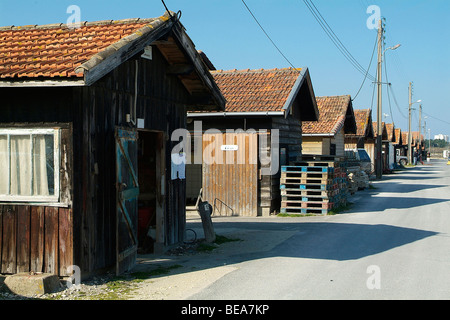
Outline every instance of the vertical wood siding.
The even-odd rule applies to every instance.
[[[68,276],[67,268],[74,264],[73,259],[73,213],[71,209],[53,207],[14,205],[0,205],[0,249],[1,253],[0,260],[0,273],[11,274],[22,272],[43,272],[57,274],[61,276]]]
[[[2,99],[0,111],[0,123],[31,124],[53,123],[57,126],[61,123],[68,123],[73,126],[73,132],[68,136],[70,149],[66,150],[69,157],[66,170],[71,176],[61,198],[70,200],[71,206],[64,208],[34,206],[27,204],[13,206],[1,205],[1,272],[14,273],[19,270],[46,271],[63,274],[66,265],[77,264],[85,274],[113,266],[115,262],[115,223],[114,126],[129,126],[126,120],[135,100],[135,66],[136,58],[139,65],[136,117],[145,119],[145,129],[164,133],[165,188],[164,215],[164,241],[166,245],[176,244],[184,240],[185,219],[185,180],[170,180],[171,150],[179,142],[172,142],[170,138],[173,130],[186,127],[186,105],[191,97],[177,76],[167,74],[168,63],[155,47],[152,61],[136,57],[124,63],[97,82],[88,87],[24,88],[0,88]],[[18,225],[20,219],[31,222]]]
[[[204,134],[203,148],[204,156],[212,155],[216,161],[209,163],[212,159],[204,159],[203,164],[203,199],[211,204],[215,210],[213,214],[223,216],[237,215],[244,216],[257,216],[258,212],[258,166],[257,162],[258,150],[258,134],[239,133],[227,134],[217,133],[219,134]],[[237,146],[238,150],[232,151],[222,151],[220,147],[224,145],[233,145]],[[211,154],[208,150],[212,150]]]

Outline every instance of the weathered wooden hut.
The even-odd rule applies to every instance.
[[[385,122],[382,122],[381,131],[382,129],[382,143],[381,152],[382,166],[382,170],[385,171],[387,170],[387,158],[389,149],[386,148],[386,144],[388,143],[389,137]],[[377,147],[376,143],[378,134],[377,130],[378,126],[378,124],[375,120],[373,124],[375,140],[375,158],[377,154]]]
[[[395,131],[396,141],[392,144],[394,144],[395,163],[398,163],[398,156],[402,155],[401,152],[404,143],[403,140],[403,134],[400,128],[396,128]]]
[[[397,140],[398,138],[396,135],[395,127],[394,123],[386,123],[386,129],[388,134],[388,138],[386,142],[383,141],[384,145],[385,143],[385,148],[387,152],[386,159],[386,168],[391,171],[394,167],[395,159],[395,153],[394,144]]]
[[[8,274],[29,271],[54,273],[63,276],[69,275],[68,266],[77,265],[83,277],[113,267],[120,273],[134,265],[141,242],[139,231],[151,235],[154,251],[183,241],[185,229],[185,180],[171,177],[171,151],[175,142],[170,139],[175,129],[186,128],[186,111],[191,110],[223,110],[225,100],[177,16],[170,11],[157,18],[82,23],[78,29],[63,24],[0,28],[0,253],[0,272]]]
[[[303,154],[314,155],[330,155],[344,157],[345,153],[345,134],[356,134],[357,130],[351,97],[347,94],[342,96],[332,96],[316,97],[318,107],[320,115],[318,122],[307,122],[303,123],[303,129],[302,138]]]
[[[227,100],[225,112],[188,112],[190,132],[201,136],[201,150],[206,150],[200,156],[201,162],[189,165],[188,182],[191,188],[195,188],[194,195],[202,188],[202,198],[210,203],[215,209],[215,215],[266,216],[280,209],[280,167],[301,156],[302,134],[302,121],[317,121],[318,111],[308,68],[299,69],[285,68],[286,69],[212,71],[213,77]],[[216,159],[224,159],[222,163],[206,160],[205,157],[211,155],[211,150],[215,150]],[[196,185],[189,182],[202,182]]]
[[[375,162],[375,148],[374,131],[372,125],[372,114],[371,109],[364,109],[360,110],[354,110],[355,119],[357,128],[356,134],[345,134],[345,149],[356,149],[361,148],[365,149],[370,158],[371,158],[372,168],[374,168]]]

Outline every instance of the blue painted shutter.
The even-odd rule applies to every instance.
[[[125,128],[116,128],[115,138],[116,150],[116,248],[116,273],[120,274],[129,270],[136,264],[138,240],[137,241],[138,218],[138,197],[139,193],[137,157],[138,147],[137,143],[138,135],[136,130]]]

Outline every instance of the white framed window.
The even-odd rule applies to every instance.
[[[56,128],[0,128],[0,201],[17,202],[59,202],[60,180],[59,174],[60,160],[60,130]]]

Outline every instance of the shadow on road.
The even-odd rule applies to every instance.
[[[438,234],[434,232],[387,225],[373,225],[338,223],[305,223],[301,228],[307,230],[307,234],[299,233],[295,235],[287,241],[276,247],[269,252],[272,254],[292,257],[305,258],[335,260],[339,261],[360,259],[369,256],[387,251]]]
[[[244,219],[238,218],[214,218],[213,222],[216,233],[233,238],[233,235],[247,235],[243,241],[228,243],[226,253],[197,254],[192,256],[176,257],[166,257],[156,262],[141,256],[143,262],[140,267],[163,264],[168,265],[178,262],[187,263],[199,270],[248,261],[266,258],[285,257],[342,261],[359,259],[388,251],[437,235],[438,232],[381,224],[344,223],[331,219],[319,220],[320,217],[312,219],[304,218],[274,218],[274,220],[260,218]],[[384,176],[381,184],[375,184],[377,189],[367,189],[356,194],[363,200],[353,206],[349,213],[355,214],[373,212],[377,213],[389,209],[409,209],[420,210],[421,206],[432,205],[450,201],[450,199],[439,199],[415,197],[414,192],[447,187],[441,179],[439,184],[435,184],[434,180],[449,172],[435,166],[425,166]],[[202,223],[198,220],[187,221],[187,227],[197,230],[201,238]],[[282,232],[286,237],[271,245],[271,237]],[[254,250],[242,250],[243,246],[254,246]],[[172,273],[184,273],[185,269],[175,269]],[[267,243],[266,248],[260,243]],[[391,197],[392,192],[396,197]]]
[[[343,261],[359,259],[387,251],[436,235],[436,232],[379,224],[374,225],[328,222],[308,222],[299,217],[300,222],[233,222],[216,220],[214,224],[218,234],[224,234],[231,237],[235,234],[247,232],[253,236],[240,242],[229,243],[226,253],[216,254],[215,252],[182,257],[168,257],[155,263],[159,266],[169,266],[175,263],[189,263],[195,266],[191,271],[195,271],[261,259],[281,257]],[[268,237],[275,232],[291,232],[292,235],[277,245],[263,248],[257,245],[259,237]],[[255,251],[242,253],[240,248],[253,240],[255,247]],[[201,229],[201,223],[189,223],[189,228]],[[170,274],[185,273],[185,269],[176,269]],[[154,265],[155,261],[148,260],[148,266]],[[145,268],[146,262],[140,264],[139,269]]]

